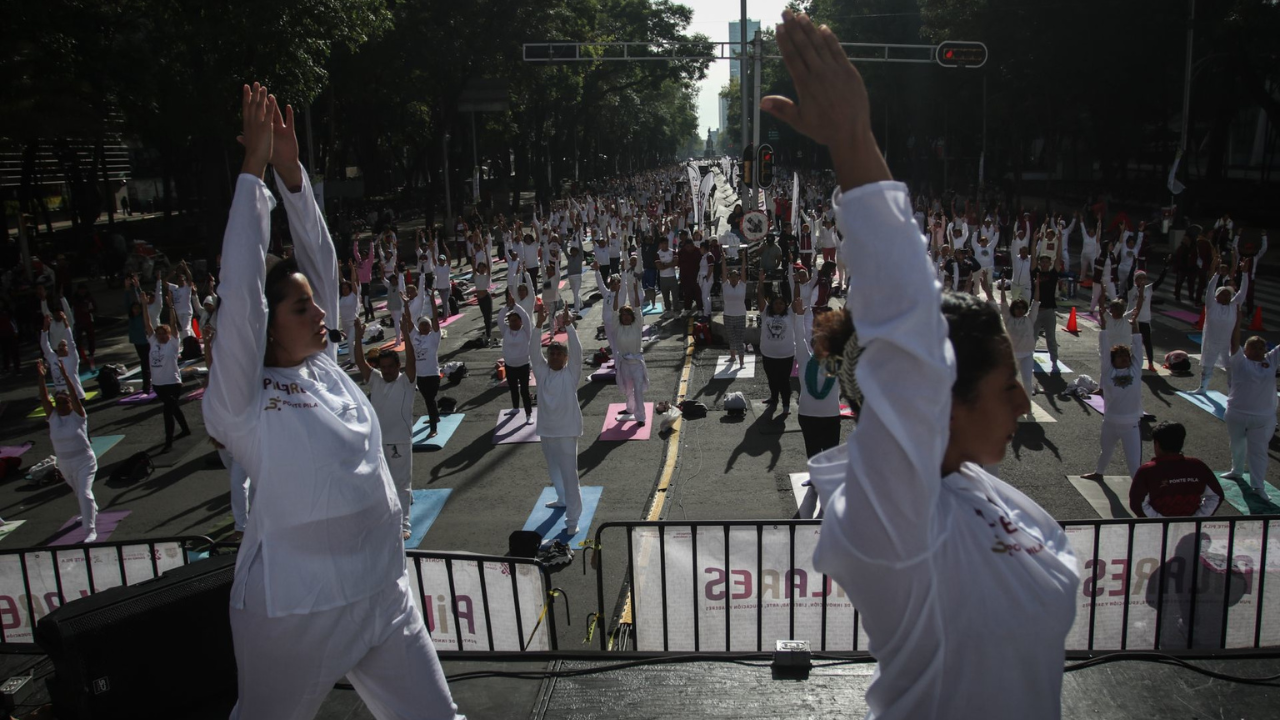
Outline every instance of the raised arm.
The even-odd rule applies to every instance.
[[[204,412],[224,434],[237,427],[251,432],[257,423],[250,422],[256,415],[267,336],[267,307],[264,294],[265,258],[270,237],[270,214],[275,200],[261,179],[271,153],[272,141],[271,126],[275,100],[268,99],[265,88],[252,90],[246,85],[243,94],[245,161],[237,181],[223,244],[223,280],[219,287],[223,320],[218,337],[221,358],[210,370],[210,381],[203,404]],[[143,314],[149,336],[151,332],[149,317]]]
[[[580,382],[583,365],[583,351],[571,315],[566,307],[562,315],[562,325],[565,329],[567,337],[568,361],[567,367],[574,378],[575,383]],[[541,356],[540,350],[537,354]]]
[[[350,345],[352,356],[362,376],[362,381],[367,382],[371,377],[373,370],[366,359],[363,344],[363,340],[365,329],[364,321],[357,315],[354,328],[355,332]]]
[[[69,402],[73,411],[81,417],[86,417],[86,412],[80,399],[78,392],[74,392],[74,387],[69,386],[68,389]],[[69,377],[61,359],[58,359],[57,363],[60,372],[64,378]]]
[[[52,417],[54,412],[54,407],[52,402],[49,397],[47,388],[48,376],[48,371],[46,362],[37,359],[36,364],[38,376],[37,379],[37,396],[45,413],[46,418]],[[72,395],[76,394],[68,392]]]
[[[404,373],[411,383],[416,382],[417,377],[416,366],[416,352],[411,342],[406,344],[405,351]],[[409,306],[409,304],[406,299],[403,303],[403,308],[402,327],[409,329],[413,333],[417,333]]]

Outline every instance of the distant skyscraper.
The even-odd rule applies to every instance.
[[[728,98],[722,96],[718,98],[719,102],[719,127],[722,131],[727,128],[729,102]]]
[[[741,22],[732,20],[729,24],[729,42],[734,43],[740,42]],[[760,29],[760,22],[757,20],[747,20],[747,41],[752,42],[756,31]],[[740,73],[740,63],[736,61],[730,62],[730,74],[731,78],[738,78]],[[737,58],[738,54],[738,47],[730,46],[731,57]]]

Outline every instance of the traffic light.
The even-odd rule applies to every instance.
[[[762,144],[757,154],[757,161],[756,166],[758,187],[763,189],[771,187],[773,182],[773,175],[774,153],[770,144]]]
[[[978,68],[983,66],[987,60],[987,49],[984,43],[979,42],[957,41],[946,41],[939,44],[935,51],[935,61],[941,66],[949,68]]]
[[[748,144],[744,150],[742,156],[739,166],[739,182],[746,187],[753,187],[754,180],[755,148],[753,144]]]

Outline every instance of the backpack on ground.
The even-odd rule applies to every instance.
[[[112,485],[122,484],[129,485],[142,481],[151,475],[155,469],[148,454],[144,451],[140,451],[130,456],[118,464],[113,470],[110,477],[110,481]]]
[[[723,409],[728,412],[738,414],[745,413],[747,409],[747,402],[744,396],[741,392],[730,392],[725,395],[723,402]]]
[[[447,396],[441,396],[437,401],[437,406],[438,410],[441,415],[448,415],[455,412],[458,404],[458,401],[454,398]]]
[[[116,397],[121,394],[121,385],[118,373],[115,367],[111,365],[103,365],[98,372],[97,381],[101,398],[108,399]]]
[[[709,345],[712,341],[712,336],[709,324],[704,321],[700,321],[694,324],[693,334],[695,345],[702,346]]]
[[[601,347],[593,354],[591,362],[593,366],[599,367],[610,360],[610,353],[608,348]]]
[[[529,558],[536,558],[542,542],[542,537],[538,532],[521,530],[512,532],[509,536],[509,545],[507,557]]]
[[[190,360],[203,358],[203,350],[198,339],[192,335],[188,335],[181,340],[180,360],[184,362]]]
[[[455,383],[460,381],[464,378],[468,376],[469,372],[464,362],[457,361],[453,361],[444,364],[441,369],[447,379],[451,382]]]
[[[689,419],[697,419],[706,417],[708,410],[703,403],[691,400],[685,400],[679,404],[681,415]]]
[[[1171,372],[1175,374],[1189,374],[1191,371],[1191,361],[1186,351],[1176,350],[1167,353],[1164,359],[1164,366]]]

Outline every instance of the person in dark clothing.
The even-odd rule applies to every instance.
[[[1041,255],[1039,259],[1039,266],[1032,274],[1033,285],[1038,284],[1038,296],[1040,300],[1040,310],[1036,318],[1033,335],[1038,337],[1042,332],[1045,336],[1051,363],[1051,374],[1059,375],[1058,356],[1056,305],[1057,299],[1056,290],[1061,276],[1058,268],[1053,267],[1053,261],[1050,257]],[[1059,269],[1062,261],[1058,261]]]
[[[677,257],[679,273],[679,283],[682,305],[687,311],[700,305],[700,288],[698,282],[698,274],[702,258],[702,253],[694,243],[692,239],[682,233],[682,242]]]
[[[1168,271],[1170,264],[1175,274],[1175,301],[1182,303],[1182,290],[1184,282],[1188,284],[1189,298],[1194,299],[1195,294],[1197,266],[1196,261],[1197,257],[1194,239],[1190,234],[1185,234],[1166,265]]]

